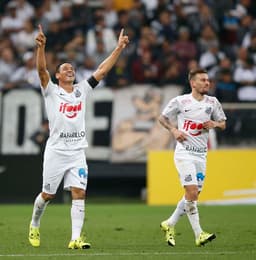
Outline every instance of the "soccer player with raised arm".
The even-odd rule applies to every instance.
[[[58,66],[55,76],[59,84],[54,84],[51,80],[46,64],[45,53],[46,38],[43,32],[41,25],[39,25],[39,31],[36,38],[37,52],[36,64],[40,79],[42,92],[49,122],[50,135],[45,148],[43,167],[43,177],[42,192],[36,197],[29,229],[29,242],[34,247],[40,247],[40,235],[39,230],[41,218],[49,201],[53,199],[62,180],[64,180],[64,189],[71,191],[72,202],[71,211],[71,218],[72,232],[71,239],[68,245],[68,249],[86,249],[92,247],[81,234],[84,221],[85,211],[85,196],[87,184],[88,170],[84,151],[87,146],[85,127],[85,112],[86,100],[90,92],[106,75],[116,62],[122,51],[129,43],[128,36],[124,35],[123,28],[120,33],[117,46],[113,51],[99,66],[89,79],[85,79],[77,84],[74,84],[75,78],[75,71],[73,66],[69,63],[64,63]]]
[[[196,246],[200,246],[216,238],[215,234],[210,233],[203,231],[200,225],[197,203],[199,193],[202,189],[205,177],[206,166],[207,146],[208,138],[210,129],[217,128],[224,130],[226,126],[226,117],[218,100],[214,97],[207,95],[210,85],[208,74],[205,70],[199,68],[189,72],[188,78],[191,88],[191,93],[178,96],[169,101],[159,118],[160,123],[174,136],[177,142],[174,155],[174,160],[176,168],[178,172],[181,184],[184,188],[185,194],[181,200],[179,201],[175,210],[171,216],[159,225],[164,232],[167,243],[171,246],[175,246],[175,232],[174,228],[179,219],[182,215],[186,214],[194,232],[195,236],[195,242]]]

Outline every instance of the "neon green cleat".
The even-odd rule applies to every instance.
[[[83,237],[79,237],[78,239],[70,241],[69,246],[68,244],[68,249],[89,249],[91,246],[91,244],[87,242],[85,242],[85,238]]]
[[[39,227],[34,227],[31,225],[30,224],[29,233],[29,240],[30,244],[34,247],[39,247],[40,245],[40,236]]]
[[[162,223],[161,221],[160,227],[163,232],[164,230],[166,240],[168,244],[169,245],[173,247],[175,246],[175,232],[174,227],[170,227],[167,223],[168,222],[164,221]]]
[[[214,234],[208,233],[203,231],[196,240],[196,246],[203,246],[207,243],[211,241],[216,238],[216,235]]]

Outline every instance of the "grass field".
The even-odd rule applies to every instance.
[[[90,204],[86,206],[86,221],[85,228],[88,239],[92,244],[92,248],[88,250],[67,250],[67,244],[70,238],[70,205],[60,205],[52,203],[48,207],[46,212],[41,222],[41,248],[32,248],[28,243],[27,236],[29,223],[32,209],[32,205],[0,205],[0,259],[22,259],[26,260],[39,259],[47,259],[51,260],[60,259],[100,259],[104,260],[129,259],[157,259],[161,260],[168,259],[244,259],[248,260],[256,258],[256,206],[200,206],[201,224],[208,231],[215,232],[217,236],[216,240],[200,248],[195,247],[193,234],[186,216],[179,222],[176,229],[177,235],[175,248],[168,247],[159,228],[160,222],[168,216],[174,207],[158,206],[148,206],[141,204]]]

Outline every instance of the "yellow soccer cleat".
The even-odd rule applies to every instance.
[[[216,238],[216,235],[214,234],[208,233],[203,231],[196,240],[196,246],[203,246],[207,243],[211,241]]]
[[[164,221],[162,222],[161,222],[160,226],[161,230],[165,233],[165,237],[168,244],[169,245],[173,247],[175,246],[175,232],[174,227],[170,227],[167,223],[168,222]]]
[[[91,244],[87,242],[85,242],[85,238],[83,237],[79,237],[78,239],[70,241],[69,246],[68,244],[68,249],[89,249],[91,246]]]
[[[34,247],[39,247],[40,245],[40,236],[39,227],[34,227],[31,225],[30,224],[29,233],[29,240],[30,244]]]

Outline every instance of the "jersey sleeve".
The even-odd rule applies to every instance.
[[[43,88],[41,85],[41,91],[43,96],[46,96],[50,94],[54,91],[55,87],[55,85],[52,81],[51,79],[50,79],[46,87],[47,88]]]
[[[163,110],[162,113],[163,116],[169,118],[170,120],[175,119],[176,119],[176,117],[179,111],[178,101],[177,98],[174,98],[170,100]]]
[[[217,99],[216,97],[215,99],[214,106],[212,116],[213,120],[218,121],[223,121],[227,119],[222,107],[220,103]]]
[[[84,89],[86,94],[90,93],[91,92],[93,88],[92,87],[86,79],[83,80],[77,84],[78,86]]]

